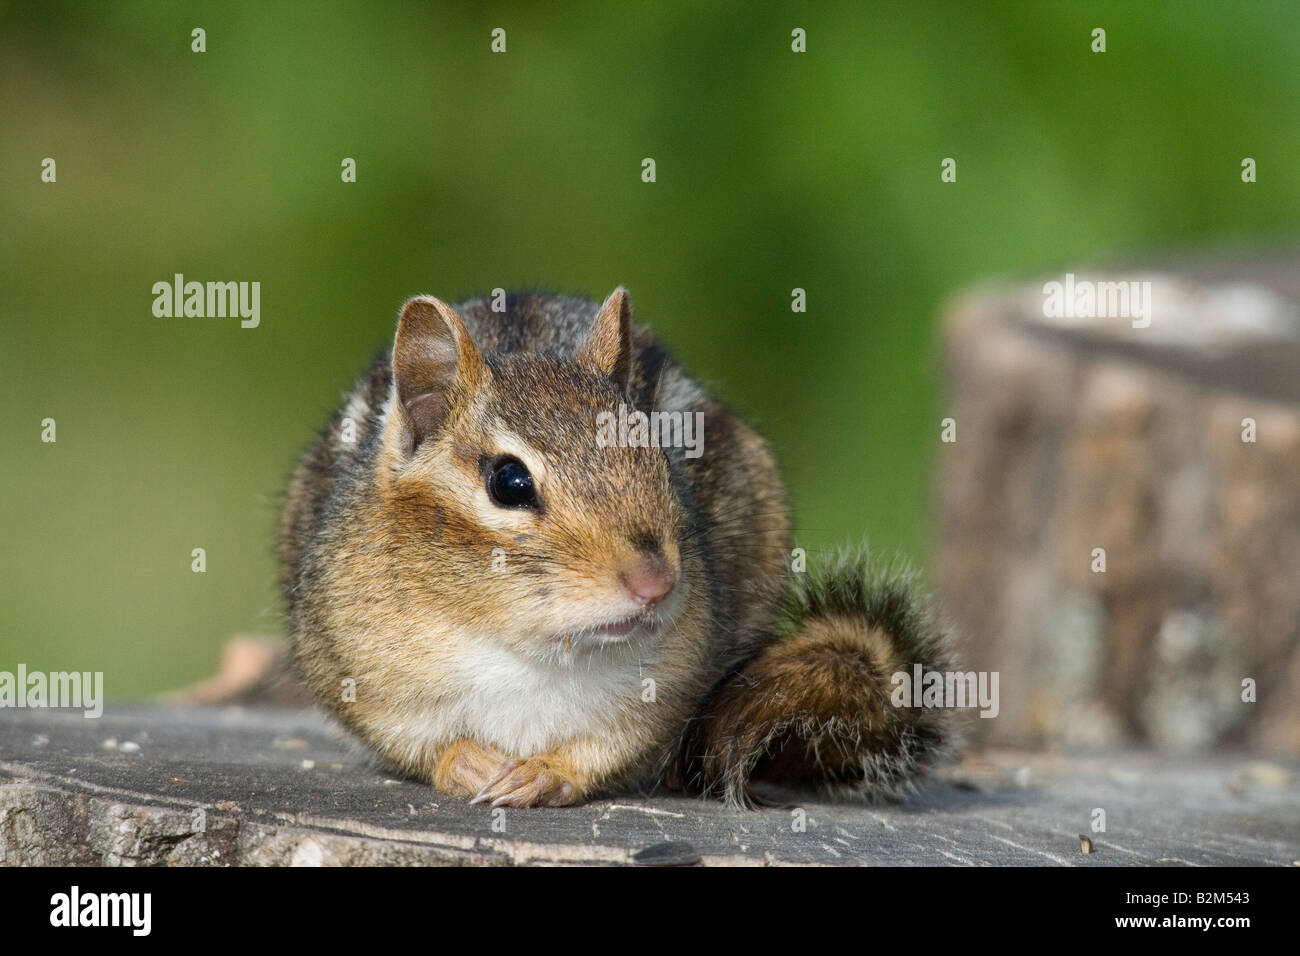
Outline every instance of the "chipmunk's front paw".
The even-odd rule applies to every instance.
[[[482,745],[470,740],[459,740],[440,755],[432,781],[439,790],[452,796],[469,796],[479,793],[485,785],[503,775],[505,771],[518,765],[518,760],[489,745]]]
[[[579,785],[553,762],[544,757],[532,757],[514,761],[483,787],[470,803],[490,802],[495,807],[567,806],[577,801],[581,794]]]

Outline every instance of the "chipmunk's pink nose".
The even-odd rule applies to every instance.
[[[627,592],[637,603],[647,607],[652,607],[666,598],[675,587],[676,579],[674,572],[663,557],[657,556],[644,560],[632,569],[624,571],[620,574],[620,581]]]

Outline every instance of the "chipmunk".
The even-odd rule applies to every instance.
[[[710,397],[632,317],[628,293],[620,286],[602,304],[567,296],[527,293],[506,295],[504,312],[482,297],[452,306],[426,295],[405,302],[392,346],[381,353],[295,468],[279,534],[283,585],[297,662],[313,694],[388,763],[448,794],[511,807],[570,805],[606,789],[639,783],[716,796],[738,806],[754,806],[758,782],[861,795],[897,794],[944,752],[953,735],[943,710],[892,707],[889,675],[913,666],[944,667],[950,642],[906,574],[851,551],[821,570],[793,573],[791,523],[785,488],[765,442],[730,410]],[[703,441],[693,454],[672,441],[600,440],[600,422],[652,411],[663,421],[702,413]]]

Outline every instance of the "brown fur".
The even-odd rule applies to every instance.
[[[910,670],[913,662],[903,658],[896,635],[861,618],[835,615],[805,619],[799,632],[762,648],[736,673],[721,683],[687,734],[679,764],[669,773],[672,782],[722,796],[732,803],[749,806],[758,800],[753,784],[771,784],[784,789],[810,789],[833,795],[893,795],[908,783],[946,747],[948,715],[931,710],[895,708],[891,703],[891,674]],[[940,666],[945,662],[931,659],[925,666]]]
[[[603,305],[559,296],[511,295],[502,314],[480,298],[453,308],[423,297],[406,304],[394,348],[381,355],[295,469],[281,525],[283,581],[300,666],[314,694],[390,763],[447,791],[511,805],[560,805],[638,777],[652,780],[676,764],[684,729],[710,700],[715,714],[690,740],[717,750],[702,774],[668,773],[687,788],[736,766],[735,748],[769,747],[796,710],[810,727],[842,722],[865,747],[896,734],[876,692],[890,657],[888,639],[851,621],[824,621],[790,641],[771,643],[788,586],[789,520],[783,485],[763,440],[689,379],[647,331],[632,324],[627,295],[620,288]],[[632,648],[575,646],[565,629],[619,605],[619,570],[647,556],[677,576],[680,608],[672,619],[651,618]],[[633,408],[705,413],[704,455],[688,459],[679,448],[596,447],[593,422],[622,403]],[[503,453],[524,460],[541,490],[538,509],[494,507],[484,492],[484,464]],[[832,739],[814,739],[815,767],[832,782],[855,772]],[[768,771],[799,775],[799,762],[781,753],[767,759]],[[739,666],[756,693],[748,694],[733,676]],[[642,692],[647,676],[655,683],[652,701]],[[535,721],[520,714],[536,704]]]

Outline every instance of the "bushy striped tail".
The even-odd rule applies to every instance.
[[[894,706],[892,676],[921,664],[925,670],[955,670],[951,639],[918,586],[918,575],[900,561],[877,566],[866,548],[840,553],[820,571],[794,575],[786,615],[772,633],[753,640],[742,652],[739,663],[718,684],[684,734],[669,783],[747,807],[761,801],[754,784],[815,791],[835,797],[893,797],[907,791],[921,775],[955,748],[957,721],[951,709]]]

